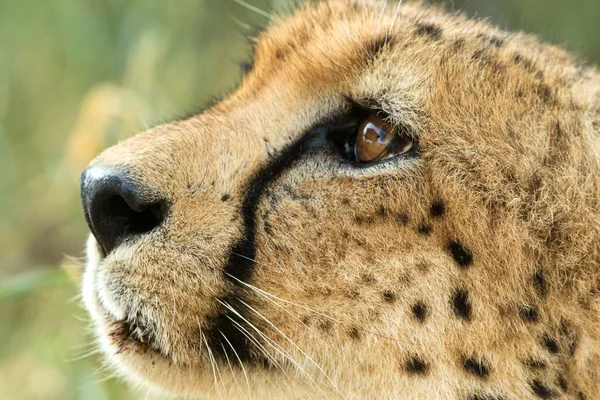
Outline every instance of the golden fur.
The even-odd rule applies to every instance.
[[[104,151],[91,165],[97,167],[120,166],[171,206],[168,216],[158,228],[127,242],[102,259],[92,236],[88,244],[88,259],[83,294],[109,362],[131,380],[172,394],[213,398],[481,399],[597,398],[600,388],[600,81],[597,70],[584,66],[564,51],[525,34],[504,32],[486,23],[410,2],[399,7],[377,1],[334,0],[300,8],[291,17],[276,21],[258,38],[253,67],[234,94],[201,114],[153,128]],[[376,103],[392,122],[408,127],[419,143],[420,156],[359,168],[340,162],[331,152],[319,151],[282,163],[265,186],[257,180],[312,127],[347,109],[349,99],[367,107]],[[222,336],[208,338],[217,314],[231,316],[252,336],[242,366]],[[128,338],[118,321],[135,319],[151,333],[152,346]],[[224,272],[226,263],[237,258],[249,274],[239,279]],[[251,261],[235,247],[251,233],[256,248]],[[262,190],[251,205],[243,203],[257,186]]]

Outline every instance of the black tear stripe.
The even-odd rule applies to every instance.
[[[238,357],[244,362],[252,363],[269,367],[269,362],[256,352],[251,352],[252,343],[240,330],[233,320],[246,329],[252,336],[257,337],[256,333],[242,319],[251,320],[251,311],[242,302],[248,303],[247,295],[248,289],[239,281],[248,282],[256,265],[256,216],[259,203],[269,185],[276,180],[306,154],[324,143],[317,138],[323,136],[322,132],[311,130],[290,146],[255,174],[248,184],[240,210],[243,221],[242,235],[230,248],[227,262],[224,268],[224,278],[233,285],[233,289],[219,300],[235,309],[242,317],[218,303],[219,310],[213,315],[208,317],[209,330],[206,334],[208,343],[213,353],[225,360]],[[231,348],[235,347],[235,353]]]
[[[355,117],[356,109],[354,101],[350,101],[351,108],[333,114],[322,121],[318,121],[298,139],[273,158],[250,179],[239,211],[243,222],[241,235],[231,246],[224,269],[223,278],[231,283],[232,289],[218,300],[233,307],[239,315],[223,306],[215,300],[219,309],[207,317],[208,326],[205,335],[212,352],[223,360],[239,357],[243,361],[269,367],[273,367],[260,351],[251,352],[252,344],[240,330],[236,323],[242,326],[253,336],[257,336],[243,319],[250,320],[257,318],[242,302],[248,303],[249,290],[242,282],[249,282],[256,264],[256,249],[257,209],[260,201],[271,184],[300,160],[313,154],[322,152],[340,156],[330,134],[337,131],[343,122]],[[364,165],[344,160],[345,163],[354,168],[364,168]],[[416,150],[409,157],[418,157],[418,145],[414,145]],[[235,353],[231,348],[235,347]]]

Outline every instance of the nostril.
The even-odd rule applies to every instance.
[[[82,174],[81,185],[82,202],[87,223],[105,255],[125,241],[153,230],[161,224],[167,213],[167,203],[154,192],[134,182],[128,175],[120,170],[110,170],[98,167],[93,167]]]
[[[109,198],[106,205],[107,217],[112,219],[121,226],[124,235],[144,233],[150,231],[156,227],[161,223],[163,216],[163,206],[159,203],[146,205],[141,207],[136,205],[135,209],[121,196],[116,195]]]

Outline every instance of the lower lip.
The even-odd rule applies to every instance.
[[[151,351],[157,354],[163,354],[154,346],[152,346],[149,340],[144,338],[140,340],[134,336],[136,334],[131,326],[127,322],[116,319],[103,308],[96,297],[96,306],[107,326],[107,336],[110,338],[117,348],[116,354],[123,353],[129,351],[134,351],[137,353]]]
[[[108,336],[117,347],[116,355],[117,354],[133,351],[139,354],[143,353],[150,352],[163,356],[159,349],[152,345],[146,340],[140,340],[134,337],[128,324],[122,321],[118,321],[110,318],[109,316],[105,316],[108,320],[108,327],[109,331]]]

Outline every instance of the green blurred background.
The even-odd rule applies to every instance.
[[[78,261],[86,238],[86,229],[79,206],[78,175],[91,158],[103,148],[148,126],[189,112],[232,89],[241,76],[238,64],[247,60],[249,52],[248,32],[268,22],[263,16],[231,0],[0,0],[0,379],[0,399],[121,399],[146,398],[146,393],[137,391],[110,377],[110,371],[102,370],[101,357],[93,353],[95,347],[87,329],[88,321],[77,296],[81,268]],[[593,63],[600,61],[600,0],[456,0],[447,2],[451,8],[467,10],[470,15],[489,18],[504,27],[532,31],[553,42],[561,43]],[[285,13],[292,0],[246,0],[266,12]]]

